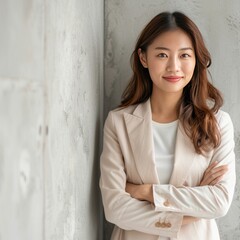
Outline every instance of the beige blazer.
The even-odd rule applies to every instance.
[[[233,197],[235,182],[235,164],[233,127],[229,115],[223,111],[219,111],[216,115],[220,130],[222,139],[220,146],[210,152],[205,156],[196,154],[192,143],[180,125],[177,132],[174,167],[169,185],[162,185],[159,181],[155,165],[154,148],[152,132],[152,116],[151,111],[149,99],[147,102],[119,110],[111,111],[106,120],[104,130],[104,137],[103,150],[100,163],[101,172],[100,185],[106,220],[116,224],[111,239],[114,240],[159,240],[164,236],[171,239],[188,240],[220,240],[217,226],[214,219],[222,216],[226,214],[230,206]],[[214,186],[198,186],[205,170],[212,161],[219,161],[219,164],[228,164],[229,169],[220,182]],[[136,184],[150,183],[153,184],[154,204],[144,201],[140,201],[133,198],[125,191],[125,186],[127,181]],[[198,221],[181,227],[182,220],[184,215],[202,218]]]

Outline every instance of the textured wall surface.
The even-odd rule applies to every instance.
[[[0,107],[0,188],[0,240],[42,240],[43,238],[43,184],[43,147],[42,126],[44,119],[43,78],[44,56],[44,36],[42,2],[39,0],[32,2],[8,0],[10,1],[0,1],[0,14],[1,18],[0,25]]]
[[[104,104],[105,108],[105,114],[120,103],[121,95],[131,75],[129,60],[135,44],[137,36],[150,19],[160,12],[165,11],[172,11],[176,10],[185,12],[190,17],[194,20],[199,27],[204,37],[206,43],[212,56],[213,63],[210,70],[213,78],[213,82],[224,94],[225,102],[224,109],[231,115],[235,128],[237,172],[240,173],[240,121],[239,123],[240,115],[240,79],[240,14],[238,9],[240,9],[240,1],[236,0],[231,1],[215,0],[211,1],[203,0],[202,1],[188,0],[181,1],[175,0],[153,0],[149,1],[141,0],[105,0],[105,100]],[[240,235],[240,203],[239,199],[240,187],[240,174],[237,174],[237,185],[233,203],[229,212],[225,217],[219,220],[219,226],[221,234],[223,240],[234,239],[239,239]],[[111,228],[108,224],[105,227],[105,240],[109,239]]]
[[[0,68],[0,194],[0,240],[98,240],[101,231],[99,223],[100,207],[98,184],[99,141],[102,101],[101,101],[103,65],[103,35],[104,5],[103,0],[98,1],[72,0],[48,1],[40,0],[0,0]]]
[[[99,219],[98,171],[98,161],[100,123],[100,84],[102,80],[103,44],[103,1],[70,0],[72,1],[47,1],[45,8],[46,14],[45,22],[46,30],[46,86],[47,92],[46,111],[46,121],[48,125],[48,136],[45,141],[46,149],[44,160],[46,184],[45,194],[45,237],[52,240],[71,239],[77,240],[88,239],[98,239]]]

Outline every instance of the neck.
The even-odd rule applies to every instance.
[[[151,104],[152,116],[152,120],[157,122],[166,123],[174,121],[178,119],[179,111],[179,101],[181,97],[181,94],[175,94],[177,93],[172,94],[170,93],[164,94],[160,96],[159,94],[157,95],[153,93],[151,97]]]

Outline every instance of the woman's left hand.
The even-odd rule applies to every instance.
[[[217,166],[218,164],[218,162],[216,161],[212,163],[211,163],[205,171],[202,179],[199,185],[199,186],[212,185],[212,186],[216,184],[221,180],[223,176],[228,170],[228,166],[226,165]]]

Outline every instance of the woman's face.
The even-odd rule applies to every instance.
[[[148,68],[150,76],[152,80],[153,84],[153,93],[156,92],[157,94],[172,93],[176,93],[181,95],[184,87],[189,83],[193,75],[194,70],[196,62],[195,54],[193,45],[191,40],[187,34],[180,29],[175,29],[177,30],[172,30],[159,35],[147,48],[146,52],[142,52],[140,48],[138,51],[141,63],[146,68]]]

